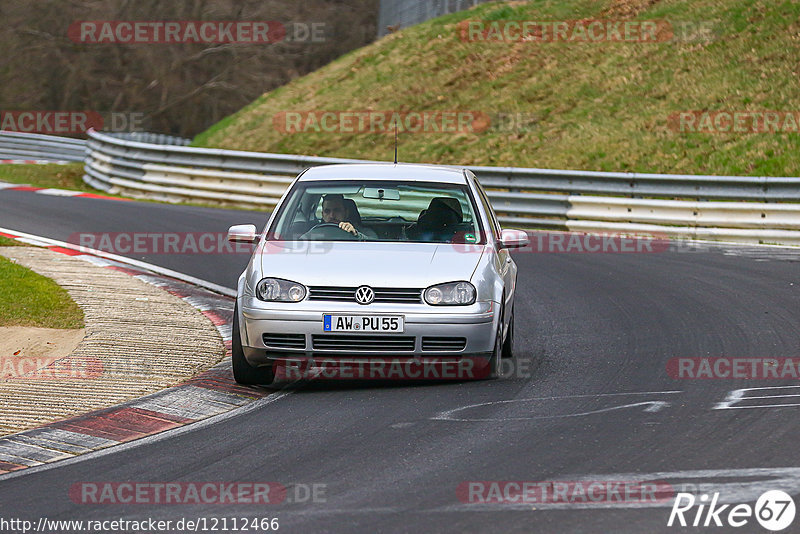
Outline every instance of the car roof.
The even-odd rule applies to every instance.
[[[364,164],[344,164],[326,165],[309,168],[299,177],[299,181],[346,180],[373,180],[416,181],[465,184],[466,179],[462,168],[414,164],[372,163]]]

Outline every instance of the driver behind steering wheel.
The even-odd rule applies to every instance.
[[[322,208],[322,215],[323,223],[332,224],[338,224],[339,228],[355,236],[360,240],[364,240],[377,237],[377,234],[368,229],[363,229],[364,233],[347,220],[352,218],[352,214],[349,214],[342,194],[328,194],[323,197]],[[307,235],[313,231],[313,229],[301,236],[301,239],[307,238]]]

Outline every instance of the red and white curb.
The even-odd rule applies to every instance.
[[[0,190],[17,191],[25,191],[52,196],[69,197],[88,198],[123,201],[130,201],[130,199],[118,198],[99,194],[89,193],[79,191],[48,188],[43,188],[26,185],[15,184],[3,182],[0,182]]]
[[[213,417],[246,405],[271,394],[272,390],[239,386],[232,378],[230,358],[226,357],[223,361],[184,383],[120,405],[95,411],[0,438],[0,475],[46,464],[115,446]],[[74,246],[40,237],[0,228],[2,236],[43,247],[87,261],[100,266],[124,272],[181,298],[207,316],[220,332],[229,357],[231,339],[232,299],[183,281],[114,260],[100,257],[78,250]]]

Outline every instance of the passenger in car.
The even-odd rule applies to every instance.
[[[406,233],[407,237],[412,240],[429,241],[449,241],[455,233],[458,225],[462,222],[463,216],[460,203],[456,198],[437,197],[432,199],[427,209],[421,212],[416,223],[409,228]]]

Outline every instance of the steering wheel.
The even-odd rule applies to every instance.
[[[319,238],[329,240],[358,240],[357,236],[340,228],[338,223],[320,223],[311,228],[306,234],[308,237],[315,238]]]

